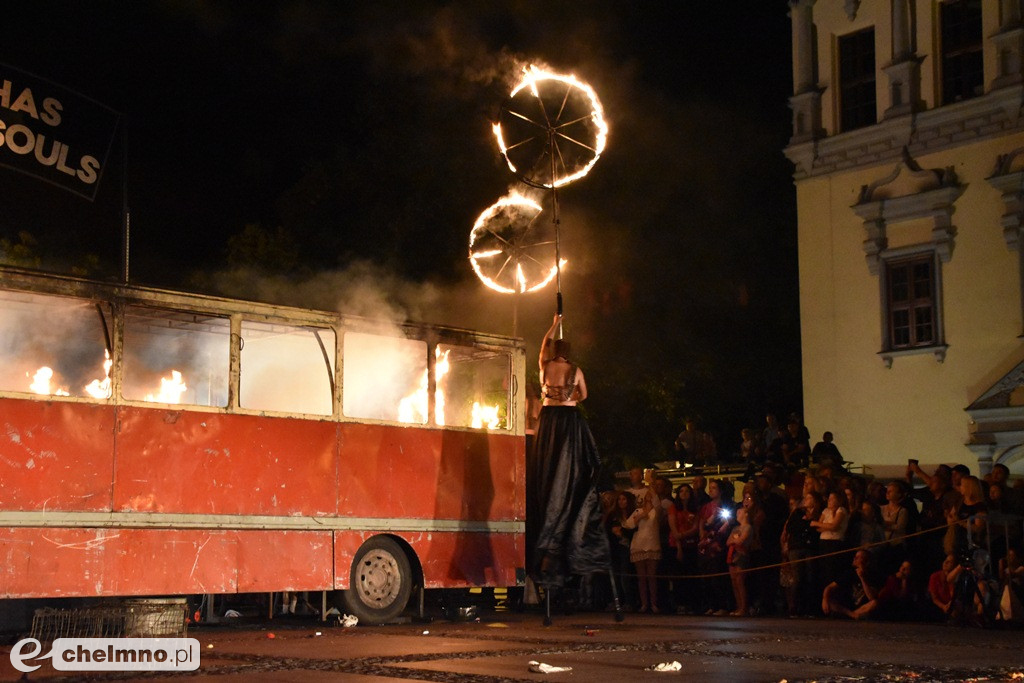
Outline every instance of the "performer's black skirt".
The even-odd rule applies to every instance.
[[[528,564],[534,579],[544,585],[563,585],[567,576],[607,572],[610,566],[610,551],[602,523],[602,512],[596,488],[600,462],[596,444],[585,419],[575,406],[544,406],[541,411],[533,447],[528,454],[526,487],[527,513],[526,521]]]

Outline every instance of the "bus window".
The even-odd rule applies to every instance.
[[[332,330],[242,321],[242,344],[240,362],[240,405],[248,409],[319,415],[333,415],[333,392],[335,337]]]
[[[508,429],[509,381],[511,370],[510,354],[469,347],[438,344],[438,359],[435,367],[437,376],[435,403],[443,406],[444,424],[449,426],[496,429]]]
[[[228,319],[199,314],[131,306],[126,309],[124,325],[124,373],[121,393],[125,399],[163,403],[223,407],[227,405],[230,352],[230,324]]]
[[[427,344],[422,341],[356,332],[346,332],[344,336],[343,357],[343,413],[349,417],[398,421],[419,424],[427,423]]]
[[[0,292],[0,389],[41,395],[87,397],[106,399],[110,397],[109,356],[107,352],[111,317],[108,305],[73,298],[14,292]]]

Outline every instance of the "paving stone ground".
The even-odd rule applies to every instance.
[[[830,620],[630,615],[620,624],[606,613],[556,616],[552,626],[544,626],[540,613],[485,613],[478,622],[441,621],[349,628],[322,624],[313,618],[235,621],[220,625],[194,627],[188,634],[200,642],[202,658],[198,672],[139,675],[117,672],[81,676],[44,667],[28,676],[29,681],[122,681],[147,680],[202,681],[351,681],[355,683],[384,683],[388,681],[426,681],[484,683],[530,680],[632,683],[636,681],[764,682],[827,681],[1024,681],[1024,630],[1011,628],[983,630],[932,624],[863,623]],[[18,680],[20,674],[11,667],[8,645],[0,648],[0,680]],[[569,672],[542,674],[530,672],[530,661],[571,668]],[[652,666],[679,661],[680,671],[654,672]]]

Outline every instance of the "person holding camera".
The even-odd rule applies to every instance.
[[[733,525],[733,500],[734,490],[730,482],[713,478],[708,485],[709,502],[701,507],[699,515],[698,570],[703,574],[724,574],[726,570],[726,540]],[[721,616],[728,614],[727,604],[730,592],[724,576],[713,576],[704,580],[702,593],[705,601],[706,614],[714,614]]]

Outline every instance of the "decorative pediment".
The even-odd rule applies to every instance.
[[[1021,362],[985,391],[965,409],[971,418],[972,428],[967,445],[977,455],[983,471],[990,469],[992,464],[1000,462],[1007,464],[1024,456],[1024,362]]]
[[[1024,223],[1024,147],[1018,148],[1007,154],[998,156],[992,175],[986,180],[1000,192],[1004,205],[1004,213],[1001,220],[1004,238],[1009,250],[1018,250]]]
[[[991,177],[994,178],[1022,172],[1024,169],[1024,147],[1020,147],[1011,152],[997,157],[997,161]]]
[[[967,408],[967,411],[1024,406],[1024,398],[1022,394],[1024,390],[1024,361],[1014,368],[980,396]]]
[[[885,257],[888,246],[887,232],[894,223],[931,218],[934,222],[929,243],[944,263],[951,259],[955,230],[951,220],[955,202],[966,188],[960,184],[953,167],[938,169],[922,169],[904,147],[901,162],[887,175],[868,185],[862,186],[858,203],[850,207],[861,218],[867,235],[863,245],[870,273],[877,275],[881,260]]]
[[[869,204],[874,202],[918,195],[945,188],[960,187],[953,166],[937,169],[922,169],[919,165],[909,154],[908,150],[904,146],[901,160],[889,175],[861,188],[858,205]]]

